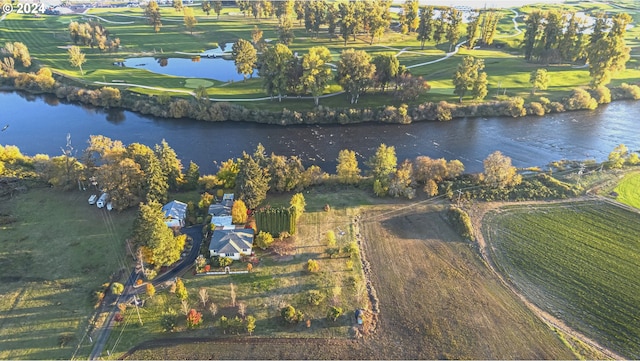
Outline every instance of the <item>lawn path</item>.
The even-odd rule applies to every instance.
[[[536,315],[551,328],[555,328],[603,353],[607,357],[618,360],[624,359],[622,357],[611,350],[602,346],[598,342],[575,330],[568,326],[562,320],[557,318],[540,308],[528,299],[512,284],[505,279],[503,274],[498,271],[494,262],[490,255],[493,248],[483,236],[482,227],[484,218],[488,212],[499,209],[504,206],[513,203],[505,202],[490,202],[475,205],[468,210],[472,221],[476,238],[481,256],[491,271],[500,281],[504,285],[512,292]],[[533,201],[517,202],[518,205],[535,205],[561,203],[583,202],[596,200],[604,201],[598,197],[585,196],[583,197],[552,201]]]

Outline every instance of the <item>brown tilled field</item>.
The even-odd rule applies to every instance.
[[[380,313],[375,334],[356,340],[339,339],[265,338],[209,339],[205,338],[189,339],[156,340],[139,345],[125,357],[133,359],[398,359],[468,358],[473,359],[572,359],[576,357],[557,334],[539,320],[501,284],[483,263],[474,245],[463,240],[455,234],[443,218],[443,213],[437,206],[419,205],[408,208],[395,205],[364,207],[358,222],[362,238],[362,248],[371,266],[370,278],[379,300]]]

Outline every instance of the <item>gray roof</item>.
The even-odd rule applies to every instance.
[[[218,253],[241,253],[243,249],[250,249],[252,248],[254,233],[253,229],[249,228],[250,229],[221,230],[217,229],[212,233],[209,249],[210,251],[214,251]]]
[[[223,204],[219,203],[209,205],[208,214],[210,214],[214,216],[223,216],[230,215],[231,213],[231,207],[229,207]]]
[[[180,219],[183,220],[186,218],[187,204],[176,200],[168,203],[162,207],[162,211],[166,218]]]

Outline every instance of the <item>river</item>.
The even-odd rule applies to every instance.
[[[568,112],[540,117],[455,119],[449,122],[420,122],[408,125],[370,124],[338,125],[283,126],[236,122],[209,122],[155,118],[121,110],[107,111],[89,106],[63,103],[51,96],[36,96],[14,92],[0,92],[0,129],[8,125],[0,134],[0,144],[18,146],[25,155],[46,154],[59,155],[66,142],[66,134],[71,134],[72,144],[79,154],[86,146],[90,135],[100,134],[128,143],[137,142],[152,146],[164,139],[175,149],[186,168],[191,159],[199,165],[202,173],[212,173],[217,169],[213,162],[240,156],[243,151],[252,152],[260,141],[269,153],[300,156],[305,165],[316,164],[328,172],[334,173],[338,151],[346,148],[357,151],[360,163],[371,156],[380,143],[395,146],[399,161],[425,154],[433,158],[459,159],[464,163],[467,172],[482,172],[482,160],[496,149],[511,157],[515,166],[522,167],[539,166],[543,168],[552,161],[563,159],[580,160],[586,159],[605,160],[609,152],[621,142],[633,150],[640,150],[640,102],[616,102],[593,111]]]

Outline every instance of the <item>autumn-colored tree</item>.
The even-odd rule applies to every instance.
[[[310,273],[315,273],[319,272],[320,268],[319,263],[315,260],[309,259],[306,266],[307,271],[312,272]]]
[[[202,322],[202,313],[199,312],[194,309],[191,309],[187,315],[186,319],[187,323],[187,327],[191,328],[195,328],[199,326]]]
[[[335,233],[333,230],[329,230],[326,235],[327,245],[329,247],[336,247],[336,238]]]
[[[236,200],[233,204],[231,212],[232,216],[232,222],[235,224],[243,224],[247,222],[248,215],[247,214],[247,208],[243,200]]]
[[[299,219],[305,211],[306,203],[304,196],[302,193],[297,193],[292,196],[292,197],[290,201],[290,206],[293,207],[294,211],[294,216],[297,222]]]
[[[274,241],[273,237],[270,233],[262,231],[260,231],[254,240],[255,246],[263,250],[269,248]]]
[[[149,282],[145,285],[147,295],[151,298],[153,298],[156,292],[156,290],[154,286],[151,282]]]
[[[116,295],[120,295],[123,293],[124,289],[124,285],[121,283],[117,282],[113,282],[111,285],[111,292]]]
[[[256,327],[256,320],[254,316],[250,315],[246,317],[246,329],[250,336],[253,333]]]
[[[517,173],[517,169],[511,165],[511,158],[503,155],[500,151],[496,151],[491,154],[483,161],[484,167],[485,182],[495,187],[502,188],[514,186],[520,184],[522,180],[522,176]]]
[[[184,22],[185,26],[190,32],[192,35],[194,29],[198,22],[194,14],[193,8],[189,7],[185,7],[187,8],[184,8]]]
[[[83,68],[82,70],[82,65],[86,62],[85,55],[80,49],[78,46],[72,46],[68,49],[69,61],[72,67],[78,67],[80,70],[82,75],[84,75]]]
[[[188,297],[188,292],[183,282],[180,278],[176,278],[176,289],[175,293],[177,298],[181,300],[186,300]]]

